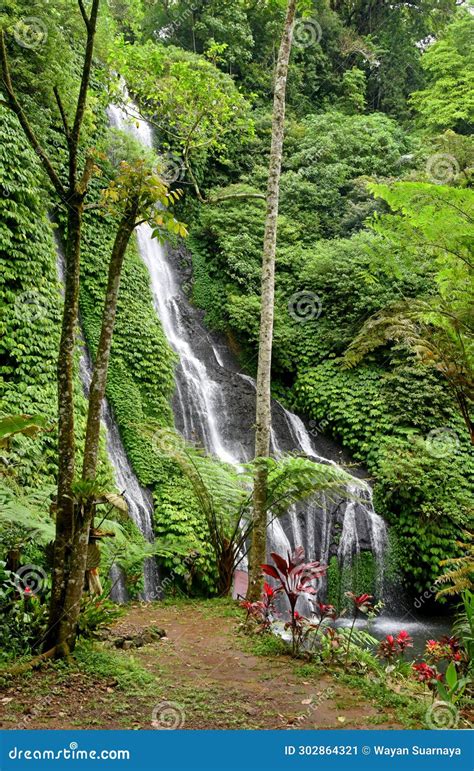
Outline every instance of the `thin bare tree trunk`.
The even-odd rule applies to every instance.
[[[115,239],[109,264],[107,288],[102,317],[101,331],[90,385],[88,411],[83,466],[83,480],[94,480],[96,475],[100,437],[100,427],[101,407],[105,394],[112,341],[115,323],[122,268],[126,250],[136,224],[136,209],[126,215],[120,223]]]
[[[79,93],[72,129],[68,124],[57,89],[55,94],[62,120],[69,151],[68,160],[69,172],[68,219],[66,243],[65,291],[62,330],[57,369],[58,391],[58,486],[56,530],[49,623],[45,649],[56,647],[57,655],[66,655],[74,648],[76,631],[84,580],[82,579],[79,598],[75,598],[73,608],[69,600],[73,587],[77,582],[77,565],[87,558],[87,544],[79,556],[74,551],[88,536],[89,527],[85,533],[82,507],[75,503],[72,488],[75,470],[74,393],[74,354],[78,313],[80,273],[80,257],[84,200],[93,171],[93,161],[88,157],[81,177],[78,176],[78,161],[80,137],[86,106],[100,0],[93,0],[90,15],[86,13],[82,0],[77,0],[87,31],[87,35]]]
[[[252,600],[258,599],[262,584],[260,564],[265,562],[266,548],[267,506],[267,471],[265,463],[258,463],[258,459],[268,457],[270,449],[271,415],[271,369],[274,311],[275,257],[276,253],[277,225],[283,142],[284,135],[286,88],[296,6],[296,0],[289,0],[286,15],[276,68],[273,110],[272,136],[267,193],[267,204],[261,279],[261,310],[258,366],[256,390],[256,424],[255,457],[257,461],[254,477],[254,488],[253,509],[254,523],[250,556],[250,566],[248,598]]]
[[[72,491],[75,469],[74,398],[74,355],[79,289],[80,246],[82,217],[82,201],[78,201],[68,212],[63,319],[57,368],[58,406],[58,483],[56,525],[50,609],[50,628],[45,648],[53,648],[61,642],[58,636],[60,619],[62,615],[67,583],[68,569],[74,532],[75,509]]]

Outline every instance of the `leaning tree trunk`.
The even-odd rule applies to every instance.
[[[100,420],[102,403],[105,395],[111,347],[115,323],[121,274],[125,253],[136,223],[137,207],[135,206],[121,220],[115,239],[109,264],[107,288],[102,317],[101,331],[90,385],[88,411],[83,466],[83,479],[88,480],[95,479],[97,467],[100,433]]]
[[[100,437],[100,421],[102,404],[105,394],[112,341],[115,323],[121,274],[125,253],[136,223],[136,203],[121,220],[113,246],[109,267],[107,288],[102,317],[102,325],[92,377],[89,395],[88,412],[82,476],[84,480],[93,481],[96,477]],[[90,529],[95,512],[93,498],[85,501],[75,512],[75,526],[72,535],[71,557],[68,569],[68,581],[62,604],[62,610],[57,643],[67,646],[67,650],[74,650],[77,626],[86,573]]]
[[[253,509],[254,524],[250,554],[250,565],[248,598],[252,600],[258,599],[261,587],[261,575],[260,564],[264,562],[266,554],[267,502],[267,466],[260,459],[268,457],[270,449],[271,415],[271,369],[274,311],[275,256],[276,252],[277,224],[285,115],[286,86],[291,48],[296,4],[296,0],[289,0],[276,69],[273,111],[272,136],[267,193],[267,203],[261,281],[261,309],[258,364],[256,391],[256,423],[254,488]]]

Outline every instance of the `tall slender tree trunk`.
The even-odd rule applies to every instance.
[[[100,423],[102,403],[105,395],[112,340],[115,323],[122,267],[126,250],[136,222],[136,206],[121,219],[114,243],[109,264],[107,289],[103,309],[101,330],[90,387],[82,479],[92,481],[96,478],[100,438]],[[71,538],[70,556],[67,575],[68,579],[63,596],[56,644],[63,645],[70,651],[74,649],[86,571],[90,530],[95,512],[94,499],[84,500],[80,507],[76,506],[74,513],[74,526]]]
[[[296,6],[296,0],[289,0],[286,15],[276,68],[273,109],[272,136],[267,193],[267,203],[261,281],[261,309],[258,364],[256,391],[256,423],[255,456],[257,461],[254,477],[254,488],[253,509],[254,523],[250,555],[250,565],[248,598],[252,600],[258,599],[262,584],[260,564],[265,562],[266,550],[267,505],[267,468],[265,463],[259,463],[258,459],[268,458],[270,448],[271,416],[271,370],[274,312],[275,259],[276,252],[277,225],[283,142],[284,135],[286,88]]]
[[[73,545],[74,525],[76,515],[72,487],[75,471],[74,394],[74,355],[79,294],[80,250],[83,207],[82,197],[73,194],[70,199],[70,207],[68,213],[65,271],[64,304],[61,335],[57,369],[58,403],[58,483],[56,525],[49,627],[46,643],[46,649],[64,643],[59,634],[60,625],[67,588],[67,582]]]
[[[135,227],[137,206],[132,211],[128,212],[121,220],[115,239],[109,264],[107,288],[103,311],[101,331],[93,371],[90,388],[83,466],[83,480],[95,480],[97,466],[100,437],[100,421],[102,404],[105,394],[112,341],[115,323],[122,268],[126,250]]]

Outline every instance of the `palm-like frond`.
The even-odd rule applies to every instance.
[[[274,516],[281,516],[294,504],[320,492],[347,497],[348,484],[356,481],[340,467],[315,462],[305,457],[289,455],[279,459],[264,458],[236,467],[224,463],[208,455],[204,451],[189,444],[173,431],[148,424],[142,430],[151,438],[157,451],[173,461],[190,483],[195,497],[208,525],[209,535],[218,562],[225,561],[228,569],[235,569],[247,549],[246,544],[253,526],[252,514],[254,469],[256,463],[265,463],[268,474],[268,487],[266,509]]]
[[[271,510],[274,514],[278,516],[286,512],[290,506],[307,499],[319,493],[324,493],[335,498],[348,496],[348,486],[358,482],[342,468],[331,464],[313,462],[305,456],[287,455],[277,460],[272,458],[262,459],[267,465],[268,473],[267,510]],[[249,468],[253,469],[253,464],[249,464]]]
[[[463,531],[464,541],[456,541],[457,547],[465,553],[462,556],[441,561],[441,566],[449,568],[436,581],[437,584],[451,584],[443,588],[437,593],[436,597],[460,595],[467,590],[472,591],[474,588],[474,535],[467,531]]]
[[[37,491],[30,496],[20,496],[0,481],[0,526],[19,527],[29,532],[30,536],[40,543],[45,544],[53,540],[55,531],[54,521],[48,512],[51,499],[52,488]]]

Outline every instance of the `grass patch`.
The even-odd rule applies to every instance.
[[[202,612],[204,616],[208,618],[217,617],[227,617],[238,618],[243,617],[243,613],[237,602],[230,597],[217,597],[205,599],[199,598],[190,598],[184,595],[166,598],[160,602],[161,606],[180,608],[194,608],[197,612]]]
[[[312,663],[307,663],[303,664],[296,664],[293,669],[294,676],[300,677],[304,679],[309,679],[315,677],[320,677],[324,672],[320,665]]]
[[[411,729],[423,728],[424,724],[424,717],[426,710],[426,705],[412,697],[402,694],[398,694],[386,687],[383,682],[372,680],[360,675],[348,674],[341,672],[332,672],[332,676],[338,682],[348,685],[381,708],[393,710],[394,718],[406,728]]]
[[[149,690],[151,685],[155,684],[155,677],[150,673],[128,653],[123,653],[102,648],[96,643],[82,641],[77,646],[74,653],[74,657],[79,671],[87,673],[91,676],[115,680],[118,688],[125,691],[131,692]]]
[[[282,639],[278,636],[273,634],[263,634],[250,638],[250,651],[257,656],[271,656],[288,655],[290,651],[289,645]]]

